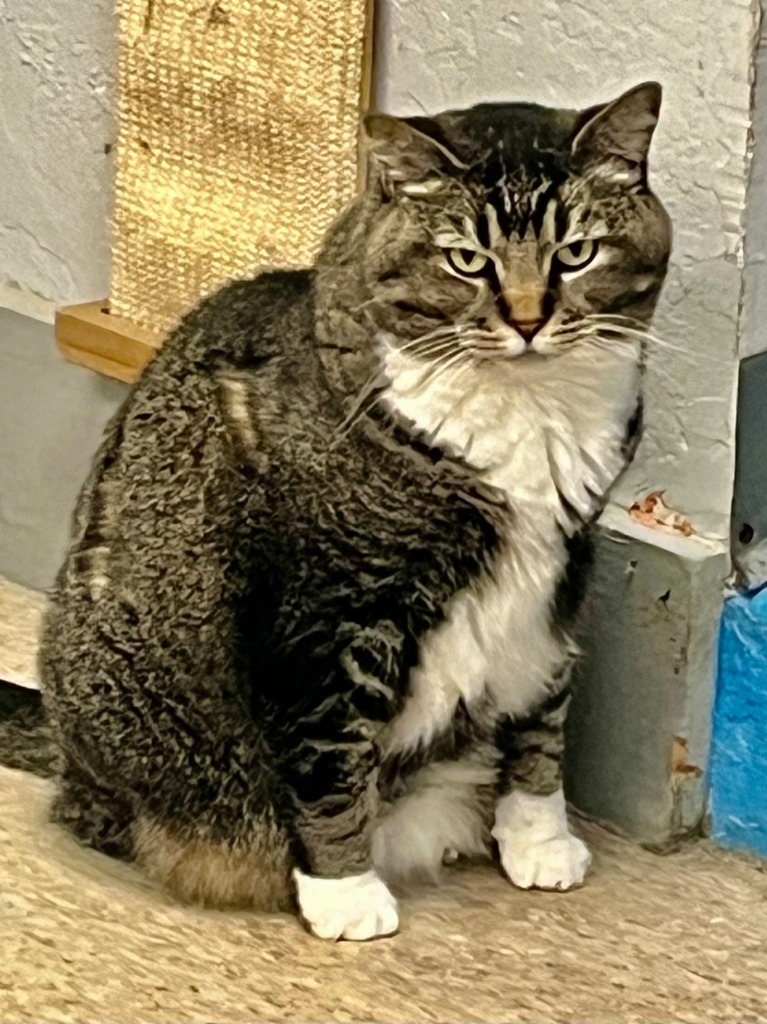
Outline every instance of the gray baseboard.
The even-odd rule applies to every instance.
[[[128,386],[63,361],[55,348],[53,326],[0,308],[0,574],[39,591],[51,586],[67,544],[72,508],[106,424],[126,395]]]

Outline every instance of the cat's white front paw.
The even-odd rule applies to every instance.
[[[564,891],[582,883],[590,862],[591,856],[585,844],[575,836],[571,835],[565,838],[549,840],[539,844],[529,845],[510,843],[501,845],[501,860],[504,870],[512,883],[518,887],[526,889],[533,888]]]
[[[359,875],[335,879],[319,878],[294,869],[294,875],[301,915],[314,935],[320,938],[334,940],[341,939],[363,941],[392,934],[397,931],[399,924],[397,902],[383,881],[372,871]]]
[[[513,884],[521,888],[532,888],[566,890],[582,883],[591,860],[591,854],[583,841],[570,833],[563,794],[560,790],[548,796],[541,796],[515,791],[502,798],[496,809],[495,823],[492,833],[498,844],[503,869]]]

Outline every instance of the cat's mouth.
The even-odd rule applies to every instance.
[[[462,339],[462,345],[480,360],[543,359],[559,354],[555,338],[545,329],[526,335],[510,326],[505,325],[502,329],[497,328],[494,330],[475,337],[468,336]]]
[[[507,324],[495,326],[491,330],[479,328],[471,324],[458,324],[441,327],[414,338],[402,337],[388,330],[382,330],[377,333],[376,340],[383,350],[394,352],[425,365],[432,365],[436,367],[489,362],[505,362],[523,358],[527,361],[544,361],[562,353],[564,347],[557,344],[557,338],[545,329],[527,338]]]

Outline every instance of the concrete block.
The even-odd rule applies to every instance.
[[[706,780],[716,668],[717,636],[728,560],[722,545],[696,537],[671,536],[634,524],[623,510],[612,508],[605,514],[598,532],[594,570],[586,599],[582,639],[584,657],[577,672],[569,724],[566,769],[568,798],[578,810],[644,842],[664,847],[700,828],[706,811]]]

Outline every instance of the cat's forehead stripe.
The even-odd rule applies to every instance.
[[[470,172],[474,183],[469,187],[480,192],[483,207],[486,201],[495,209],[502,234],[508,237],[524,237],[530,229],[536,236],[540,235],[550,200],[568,179],[570,174],[566,153],[556,148],[542,150],[537,132],[531,147],[517,153],[517,159],[509,159],[509,151],[502,137],[485,151]],[[563,226],[559,216],[555,222],[559,235]]]
[[[512,193],[508,182],[499,183],[489,193],[486,206],[494,210],[496,220],[502,234],[508,237],[516,236],[523,238],[531,229],[536,238],[541,235],[547,212],[551,203],[559,206],[555,196],[559,184],[549,179],[542,179],[533,188],[515,189]],[[560,228],[560,219],[556,218],[553,225]]]

